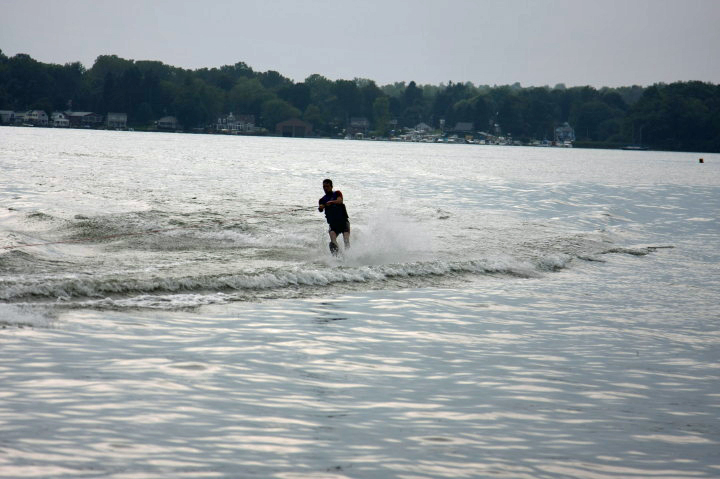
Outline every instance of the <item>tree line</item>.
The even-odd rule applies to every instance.
[[[278,122],[292,118],[300,118],[312,124],[316,135],[333,137],[342,135],[352,118],[363,117],[369,119],[373,136],[384,137],[421,123],[450,132],[458,122],[473,122],[475,131],[498,132],[519,141],[553,139],[555,128],[567,122],[575,129],[576,144],[582,146],[613,147],[639,143],[655,149],[720,152],[720,85],[697,81],[598,89],[588,86],[523,87],[519,84],[498,86],[478,85],[469,82],[434,85],[419,85],[412,81],[379,86],[371,79],[331,80],[316,73],[296,83],[275,71],[257,72],[243,62],[220,67],[191,70],[170,66],[158,61],[134,61],[111,55],[99,56],[89,70],[78,62],[63,65],[42,63],[25,54],[8,57],[0,51],[0,110],[84,111],[128,113],[128,126],[141,127],[150,125],[162,116],[173,115],[187,128],[203,128],[216,122],[219,117],[232,112],[237,115],[254,115],[257,125],[272,131]]]

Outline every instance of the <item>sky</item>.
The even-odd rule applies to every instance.
[[[273,70],[299,83],[314,73],[333,79],[367,78],[381,85],[399,82],[436,85],[469,81],[476,85],[504,85],[518,82],[524,87],[549,85],[612,87],[697,80],[720,84],[720,0],[453,0],[448,2],[419,0],[203,0],[0,0],[0,50],[9,57],[22,52],[41,62],[63,64],[79,61],[89,69],[99,55],[114,55],[131,60],[154,60],[185,69],[211,68],[243,62],[258,72]]]

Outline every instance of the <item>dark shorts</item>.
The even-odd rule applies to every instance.
[[[335,232],[338,236],[344,232],[350,232],[350,224],[349,220],[346,220],[342,222],[334,222],[329,224],[329,231]]]

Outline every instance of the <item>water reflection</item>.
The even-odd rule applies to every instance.
[[[637,315],[630,328],[612,318],[590,317],[584,302],[573,303],[571,289],[582,289],[582,283],[568,276],[562,310],[548,306],[554,301],[536,280],[519,280],[508,290],[507,283],[487,280],[464,293],[454,290],[403,291],[278,303],[216,306],[202,312],[165,314],[155,319],[144,314],[87,312],[61,316],[55,329],[15,329],[3,334],[0,367],[0,477],[46,476],[53,477],[272,477],[385,478],[566,477],[607,478],[642,477],[715,478],[720,431],[712,421],[717,412],[717,362],[707,361],[702,349],[717,343],[717,336],[680,322],[672,331],[652,324],[660,313],[627,304],[618,316]]]

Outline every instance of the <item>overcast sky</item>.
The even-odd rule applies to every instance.
[[[565,85],[621,86],[692,80],[720,83],[720,0],[456,0],[444,1],[406,0],[201,0],[0,0],[0,48],[7,57],[23,52],[42,62],[62,64],[79,61],[89,69],[99,55],[112,54],[132,60],[157,60],[170,65],[192,69],[246,63],[256,71],[274,70],[298,82],[315,73],[334,79],[369,78],[382,85],[400,81],[433,84],[470,81],[477,85],[499,85],[519,82],[524,86]]]

